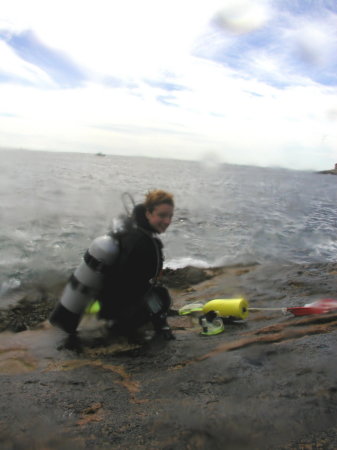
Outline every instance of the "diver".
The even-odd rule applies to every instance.
[[[165,232],[172,220],[174,209],[173,195],[163,190],[154,190],[148,192],[143,203],[134,206],[131,218],[124,220],[120,231],[114,232],[114,238],[118,240],[119,246],[119,255],[116,262],[106,271],[101,291],[98,299],[101,305],[99,317],[106,320],[110,328],[111,333],[119,335],[132,335],[134,331],[148,322],[152,322],[156,334],[162,336],[166,339],[175,339],[166,319],[171,305],[171,299],[167,288],[161,285],[160,276],[163,266],[163,245],[157,234]]]
[[[168,340],[175,338],[167,322],[167,317],[171,304],[169,291],[159,282],[163,266],[163,245],[158,235],[166,231],[172,220],[174,209],[174,200],[172,194],[162,190],[154,190],[147,193],[143,203],[135,205],[130,195],[134,210],[130,213],[126,207],[127,215],[121,216],[118,226],[106,235],[95,239],[85,254],[80,265],[71,276],[59,301],[49,319],[51,323],[67,332],[72,341],[77,334],[77,327],[89,303],[94,298],[99,305],[98,317],[105,320],[110,334],[116,336],[121,335],[131,337],[145,324],[152,323],[156,335]]]

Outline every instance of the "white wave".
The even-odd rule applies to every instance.
[[[7,281],[3,282],[0,287],[0,296],[2,296],[6,294],[10,291],[16,289],[21,286],[21,281],[15,278],[12,278]]]
[[[208,268],[213,266],[210,263],[200,259],[198,259],[191,257],[180,257],[182,258],[171,259],[171,260],[166,262],[164,266],[165,268],[176,269],[183,268],[189,266],[191,266],[201,268]]]

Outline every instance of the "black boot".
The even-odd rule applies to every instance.
[[[81,341],[76,332],[74,333],[69,333],[65,338],[62,343],[57,346],[57,350],[69,350],[74,351],[77,353],[82,353],[83,349]]]
[[[161,315],[156,315],[152,317],[152,321],[153,325],[156,335],[165,339],[166,340],[172,340],[176,339],[172,331],[172,330],[167,322],[167,318],[166,314],[159,314]]]

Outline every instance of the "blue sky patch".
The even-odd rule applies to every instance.
[[[186,90],[187,88],[181,85],[175,83],[163,81],[155,80],[150,80],[148,79],[143,81],[147,82],[146,83],[152,87],[157,87],[169,92]]]
[[[244,34],[235,36],[219,27],[215,21],[211,23],[208,34],[204,36],[205,46],[201,45],[195,49],[195,56],[214,61],[235,70],[245,78],[247,76],[267,83],[275,87],[294,85],[294,79],[289,78],[294,72],[299,77],[307,78],[324,85],[337,86],[337,53],[327,58],[320,64],[315,64],[315,51],[318,61],[325,48],[320,49],[315,46],[315,41],[296,40],[291,33],[295,31],[293,16],[289,16],[289,7],[286,14],[281,14],[257,30]],[[261,56],[266,62],[276,60],[280,63],[279,70],[272,72],[258,64]],[[302,2],[297,4],[296,11],[303,14]],[[337,43],[337,29],[334,41]],[[320,20],[323,14],[320,10]],[[310,53],[313,58],[310,62]],[[307,52],[308,58],[306,58],[305,52]],[[310,20],[308,26],[310,31]],[[311,14],[315,15],[315,10]],[[315,37],[315,28],[313,32]]]
[[[28,62],[35,65],[46,72],[60,87],[69,88],[79,86],[86,78],[85,72],[61,52],[48,47],[41,42],[39,40],[32,31],[26,31],[16,34],[11,34],[8,32],[4,32],[0,34],[0,39],[5,40],[8,46],[10,46],[19,57]]]

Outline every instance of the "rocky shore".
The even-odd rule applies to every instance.
[[[64,281],[58,280],[47,285],[29,286],[12,293],[3,299],[0,315],[0,378],[1,382],[0,449],[231,449],[312,449],[332,450],[337,448],[337,368],[336,357],[337,311],[325,314],[297,317],[277,311],[250,312],[246,320],[226,323],[224,332],[214,336],[201,336],[198,321],[192,316],[170,315],[169,320],[176,336],[176,341],[149,340],[144,343],[109,337],[103,324],[92,317],[84,318],[79,329],[80,345],[67,349],[63,333],[50,325],[46,319],[63,289]],[[164,272],[164,279],[170,290],[176,310],[189,303],[221,298],[245,297],[251,307],[283,307],[300,306],[321,298],[337,298],[337,264],[287,265],[277,264],[265,266],[253,265],[204,269],[188,268]]]
[[[327,170],[317,172],[320,174],[326,174],[337,175],[337,169],[330,169],[332,170]]]

